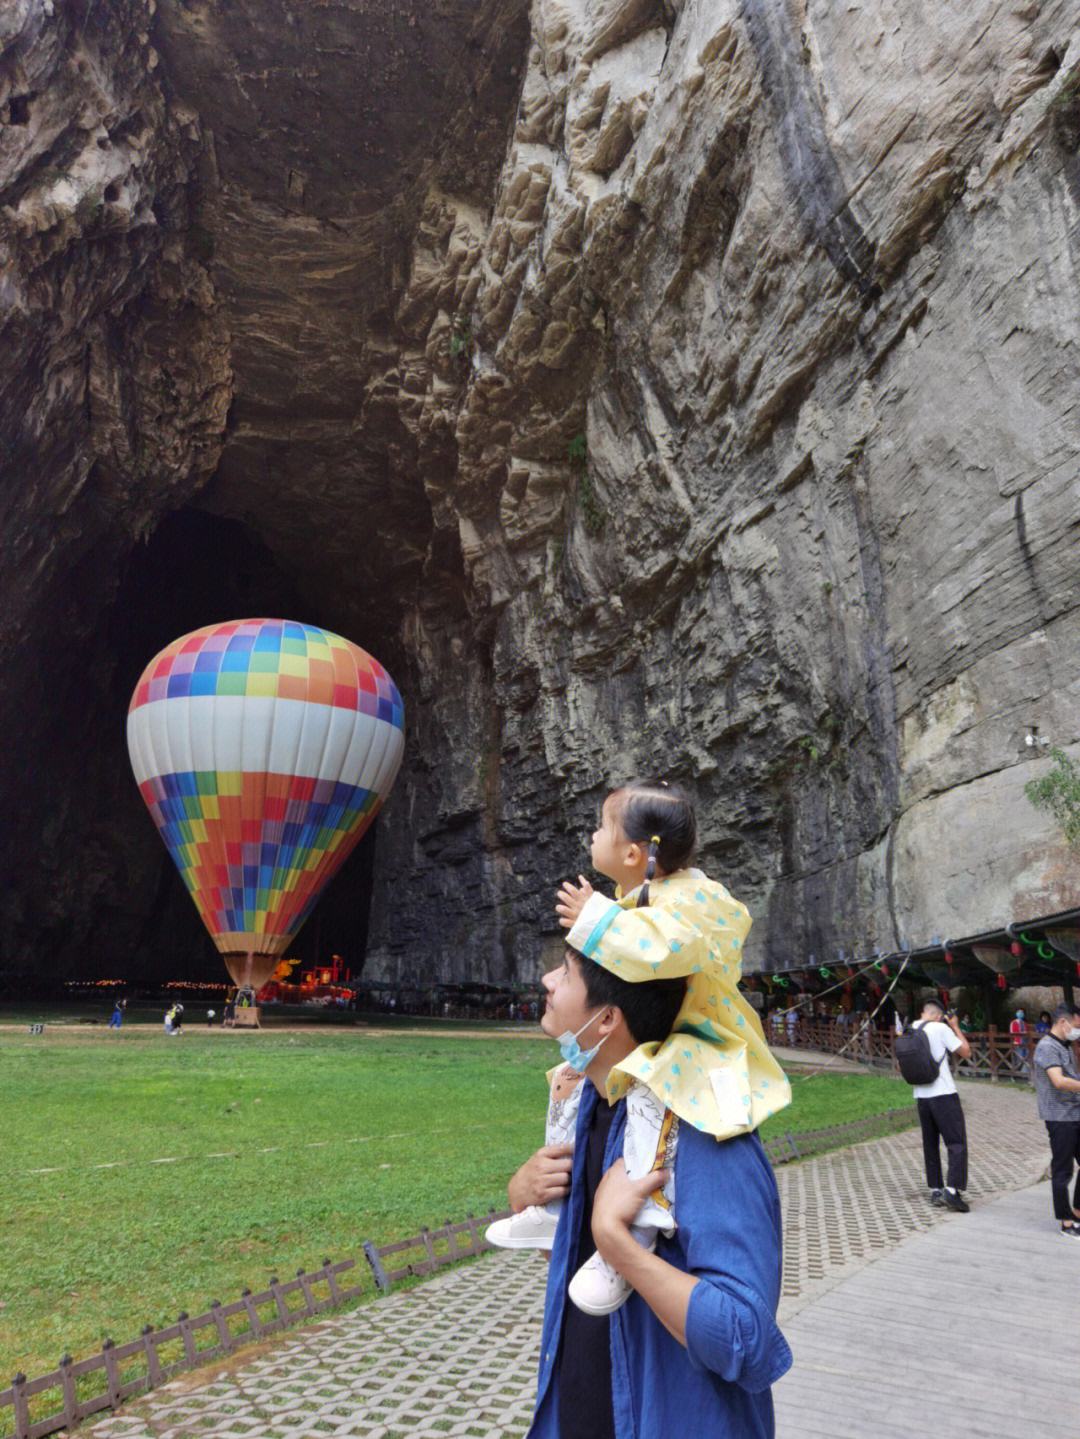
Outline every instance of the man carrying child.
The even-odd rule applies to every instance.
[[[617,1439],[678,1433],[768,1439],[775,1433],[770,1387],[791,1366],[791,1353],[775,1322],[781,1275],[781,1225],[776,1183],[759,1138],[750,1131],[719,1142],[710,1134],[684,1124],[677,1153],[678,1226],[651,1251],[630,1230],[642,1203],[667,1177],[662,1169],[635,1181],[627,1178],[621,1154],[626,1122],[626,1098],[609,1103],[613,1069],[643,1044],[667,1038],[684,999],[685,980],[674,979],[628,983],[568,947],[562,966],[544,977],[547,1005],[540,1025],[552,1038],[589,1027],[590,1046],[574,1146],[545,1146],[520,1167],[508,1187],[516,1211],[564,1197],[568,1205],[551,1248],[536,1411],[529,1439]],[[594,1248],[632,1287],[631,1299],[610,1316],[593,1317],[567,1301],[571,1277]]]

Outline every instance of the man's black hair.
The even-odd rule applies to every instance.
[[[1058,1005],[1054,1010],[1053,1017],[1055,1023],[1063,1019],[1070,1018],[1080,1015],[1080,1003],[1063,1003]]]
[[[945,1004],[938,997],[929,997],[922,1002],[922,1008],[935,1007],[943,1014],[947,1012]]]
[[[589,1005],[597,1007],[609,1005],[620,1009],[631,1035],[638,1044],[667,1039],[686,995],[686,978],[664,979],[631,983],[619,978],[572,947],[566,946],[566,955],[576,961],[581,972]]]

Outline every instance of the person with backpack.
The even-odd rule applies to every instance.
[[[941,1001],[933,997],[924,1002],[919,1019],[895,1040],[895,1051],[902,1077],[913,1086],[922,1133],[925,1170],[932,1205],[948,1207],[962,1214],[970,1210],[962,1195],[967,1183],[967,1146],[965,1118],[949,1062],[949,1054],[957,1054],[961,1060],[971,1057],[970,1043],[961,1030],[954,1012],[947,1013]],[[943,1183],[940,1142],[946,1143],[947,1175]]]

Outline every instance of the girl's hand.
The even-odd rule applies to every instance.
[[[570,881],[564,882],[557,894],[555,907],[561,927],[571,930],[586,903],[593,893],[593,887],[583,876],[579,875],[577,886]]]

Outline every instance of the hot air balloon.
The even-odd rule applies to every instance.
[[[236,986],[257,990],[267,981],[329,881],[372,822],[398,773],[404,746],[404,710],[398,690],[381,664],[356,645],[320,627],[275,619],[250,619],[210,625],[173,641],[150,662],[136,686],[126,722],[129,754],[142,797]]]

